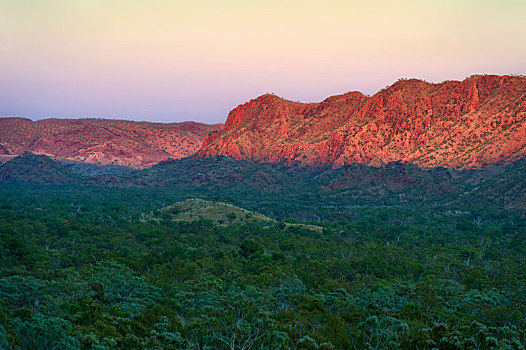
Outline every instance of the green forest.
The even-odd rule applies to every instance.
[[[0,349],[204,349],[525,349],[526,339],[526,258],[525,161],[480,170],[422,169],[406,164],[390,164],[383,167],[350,166],[339,169],[306,169],[289,165],[260,165],[223,158],[203,160],[191,159],[167,162],[142,171],[85,171],[80,167],[72,169],[46,158],[26,156],[24,161],[14,160],[0,167]]]

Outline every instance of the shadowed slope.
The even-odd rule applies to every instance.
[[[78,182],[77,175],[57,162],[46,156],[31,154],[33,153],[25,153],[17,157],[0,166],[0,182],[4,182],[22,184],[73,184]]]

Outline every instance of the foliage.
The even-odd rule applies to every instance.
[[[154,187],[19,185],[1,184],[0,189],[0,349],[224,349],[524,349],[526,338],[526,260],[526,221],[524,213],[478,196],[432,202],[402,201],[396,191],[370,203],[356,194],[365,187],[347,185],[336,191],[295,187],[296,193],[245,186],[226,188],[195,185]],[[254,211],[249,218],[244,211],[237,210],[235,218],[224,217],[223,222],[202,218],[180,221],[163,218],[163,209],[192,196],[215,201],[227,201]],[[511,179],[493,179],[491,184],[504,189]],[[278,219],[253,220],[259,210]],[[271,167],[269,172],[277,176],[279,171]],[[400,168],[383,169],[396,173]],[[301,175],[302,169],[289,170]],[[345,177],[353,175],[348,168]]]

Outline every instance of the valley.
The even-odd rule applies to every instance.
[[[414,80],[398,82],[371,97],[353,93],[332,97],[318,104],[300,104],[266,94],[234,109],[222,125],[141,123],[98,119],[33,121],[12,118],[0,119],[0,140],[3,162],[0,166],[0,349],[386,349],[524,349],[526,342],[526,186],[524,78],[487,76],[435,85]]]

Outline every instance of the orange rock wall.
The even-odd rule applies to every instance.
[[[307,165],[332,165],[336,167],[355,162],[376,165],[394,161],[410,162],[426,167],[442,166],[467,168],[478,167],[504,160],[513,160],[526,156],[526,77],[485,75],[469,78],[463,81],[451,81],[435,84],[413,79],[400,81],[370,97],[356,92],[330,97],[319,103],[304,104],[285,100],[273,95],[264,95],[239,106],[229,113],[224,129],[207,136],[198,154],[201,157],[223,155],[260,162],[286,162],[297,161]]]

